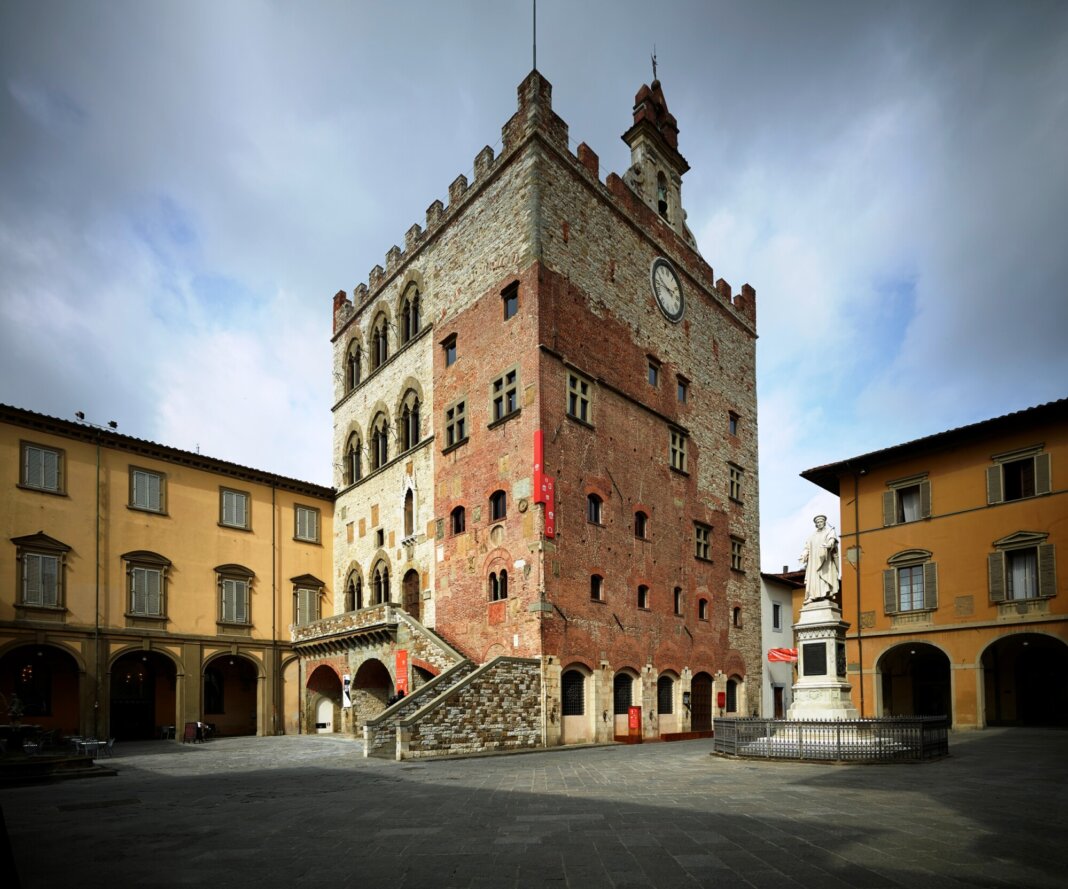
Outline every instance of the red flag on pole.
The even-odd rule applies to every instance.
[[[768,650],[767,656],[768,662],[781,662],[796,663],[798,659],[798,651],[794,648],[772,648]]]

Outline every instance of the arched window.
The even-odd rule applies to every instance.
[[[351,391],[357,387],[361,381],[361,369],[362,351],[358,342],[354,341],[349,345],[346,357],[345,378],[346,392]]]
[[[387,330],[388,326],[386,316],[380,315],[375,321],[372,329],[371,338],[371,371],[376,370],[384,364],[389,355]]]
[[[604,577],[598,574],[592,574],[590,580],[590,597],[592,601],[604,601]]]
[[[401,343],[407,343],[420,331],[420,294],[417,286],[413,283],[407,289],[401,308]]]
[[[637,606],[641,609],[648,609],[650,605],[649,587],[645,585],[639,585],[637,593]]]
[[[410,488],[405,494],[404,505],[404,534],[407,539],[415,534],[414,494]]]
[[[634,517],[634,531],[635,537],[646,540],[648,532],[648,515],[644,512],[640,510],[635,512]]]
[[[453,535],[465,532],[466,518],[466,514],[464,506],[457,506],[451,512],[451,531]]]
[[[376,470],[388,463],[388,420],[384,414],[379,413],[372,424],[371,439],[371,469]]]
[[[350,576],[346,587],[344,607],[346,611],[360,610],[363,606],[362,581],[359,575],[354,571]]]
[[[658,678],[657,685],[657,709],[660,715],[669,715],[673,713],[674,693],[674,682],[671,676],[663,675]]]
[[[493,493],[490,498],[490,515],[491,521],[503,520],[506,516],[507,508],[507,499],[505,491],[499,490]]]
[[[613,685],[613,711],[615,715],[626,715],[632,703],[632,691],[633,681],[631,675],[624,673],[617,673],[614,678]]]
[[[579,670],[571,669],[564,672],[561,678],[561,710],[563,716],[581,716],[585,714],[585,675]]]
[[[732,615],[732,622],[734,627],[741,627],[742,624],[741,619],[741,608],[737,606],[733,608]]]
[[[389,574],[389,570],[387,566],[384,562],[379,562],[375,568],[372,577],[372,605],[376,605],[390,602]]]
[[[704,621],[708,621],[708,601],[705,597],[698,600],[698,618]]]
[[[683,592],[681,587],[675,587],[673,592],[674,608],[674,615],[682,615],[683,611]]]
[[[420,442],[420,403],[417,395],[412,389],[406,393],[403,403],[400,420],[402,445],[402,450],[407,451]]]
[[[344,483],[349,486],[360,480],[362,476],[361,442],[357,434],[353,433],[349,438],[346,446],[344,468]]]
[[[602,524],[602,498],[596,494],[591,493],[587,497],[587,519],[589,523]]]
[[[507,581],[508,583],[507,571],[502,569],[499,573],[495,572],[490,574],[489,583],[489,592],[491,601],[496,601],[506,599],[508,595]]]

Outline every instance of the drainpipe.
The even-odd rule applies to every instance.
[[[279,664],[277,634],[277,605],[278,601],[276,568],[277,563],[276,496],[276,486],[272,483],[271,489],[272,497],[272,520],[271,575],[272,609],[271,659],[269,675],[273,677],[271,699],[271,734],[278,735],[278,712],[280,675],[278,669]]]
[[[98,430],[95,435],[96,441],[95,535],[95,593],[94,626],[94,649],[95,683],[93,709],[93,738],[99,738],[99,704],[102,680],[101,675],[100,652],[100,633],[101,629],[100,614],[100,472],[101,465],[100,433]]]
[[[857,471],[853,470],[854,490],[854,547],[856,559],[855,569],[856,591],[858,662],[860,673],[859,701],[860,705],[860,717],[865,719],[864,668],[862,641],[861,593],[861,551],[859,537],[859,475],[864,474],[866,470]]]

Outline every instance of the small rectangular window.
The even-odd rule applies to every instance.
[[[41,553],[23,553],[21,557],[22,565],[22,604],[54,607],[59,605],[60,570],[61,566],[59,557]]]
[[[731,537],[731,569],[737,571],[742,571],[744,563],[743,559],[744,553],[744,541],[738,538]]]
[[[729,463],[728,467],[729,471],[728,490],[729,499],[738,502],[742,501],[742,484],[744,471],[739,467]]]
[[[248,581],[244,579],[225,577],[220,582],[221,599],[220,616],[221,622],[226,623],[247,624],[249,620],[248,611]]]
[[[688,392],[689,382],[685,378],[680,376],[677,380],[677,398],[679,403],[686,403],[688,399]]]
[[[700,523],[695,523],[695,558],[707,561],[711,560],[711,535],[712,529],[710,526]]]
[[[248,507],[249,495],[245,492],[223,488],[220,492],[220,523],[224,526],[243,529],[249,529],[249,511]]]
[[[637,602],[638,609],[648,610],[650,606],[649,588],[643,584],[638,587]]]
[[[457,355],[457,336],[453,334],[442,342],[442,346],[445,364],[446,367],[452,366],[456,361]]]
[[[659,381],[660,365],[651,359],[648,364],[647,378],[650,385],[654,387],[658,387]]]
[[[592,423],[590,382],[574,373],[568,373],[568,390],[567,413],[573,418],[585,423]]]
[[[447,408],[445,412],[445,418],[446,448],[452,447],[461,443],[467,439],[466,422],[466,401],[461,400]]]
[[[1034,497],[1050,493],[1052,489],[1051,455],[1043,450],[1042,445],[1032,447],[992,457],[995,464],[987,469],[987,502],[992,504]]]
[[[728,427],[730,435],[735,436],[738,434],[739,426],[739,415],[733,412],[729,412],[728,419]]]
[[[130,572],[130,614],[142,616],[163,616],[162,606],[163,574],[160,568],[140,567],[131,567]]]
[[[781,603],[772,603],[772,626],[774,630],[782,630],[782,607]]]
[[[160,473],[131,467],[130,472],[130,507],[143,510],[160,513],[164,511],[164,478]]]
[[[64,481],[64,453],[60,450],[30,443],[22,443],[21,473],[20,482],[22,486],[55,493],[62,493]]]
[[[295,539],[310,542],[320,542],[320,511],[314,508],[297,505],[295,509]]]
[[[675,587],[673,594],[674,615],[683,615],[683,592],[681,588]]]
[[[295,591],[295,624],[300,625],[305,625],[319,619],[320,615],[319,611],[320,593],[319,589],[298,587]]]
[[[503,309],[503,315],[505,321],[515,316],[518,310],[518,282],[515,282],[506,287],[502,293]]]
[[[590,597],[592,601],[604,602],[604,580],[602,576],[595,574],[590,578]]]

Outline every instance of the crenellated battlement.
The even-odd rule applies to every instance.
[[[571,153],[568,138],[568,124],[552,110],[552,85],[539,73],[533,70],[517,88],[518,110],[502,127],[503,152],[497,156],[488,144],[478,152],[472,163],[473,179],[469,181],[466,174],[459,174],[448,187],[448,206],[436,199],[427,207],[424,227],[414,223],[405,234],[404,248],[394,245],[386,252],[385,265],[374,265],[366,282],[353,288],[351,301],[340,292],[334,296],[333,329],[336,335],[365,302],[375,297],[380,289],[428,242],[455,217],[460,208],[480,190],[501,166],[502,159],[509,156],[536,133],[570,161],[585,179],[617,208],[644,229],[655,232],[660,241],[675,245],[675,256],[685,259],[686,270],[752,326],[756,323],[756,292],[746,283],[737,296],[732,295],[731,286],[721,278],[716,281],[713,269],[698,253],[694,244],[650,207],[641,193],[634,190],[643,186],[639,178],[632,182],[614,173],[601,180],[598,155],[584,141]],[[658,82],[654,81],[654,90],[644,86],[635,105],[635,125],[632,129],[652,126],[647,119],[655,110],[663,119],[654,121],[676,154],[678,125],[668,112]],[[633,178],[631,169],[626,176]]]

